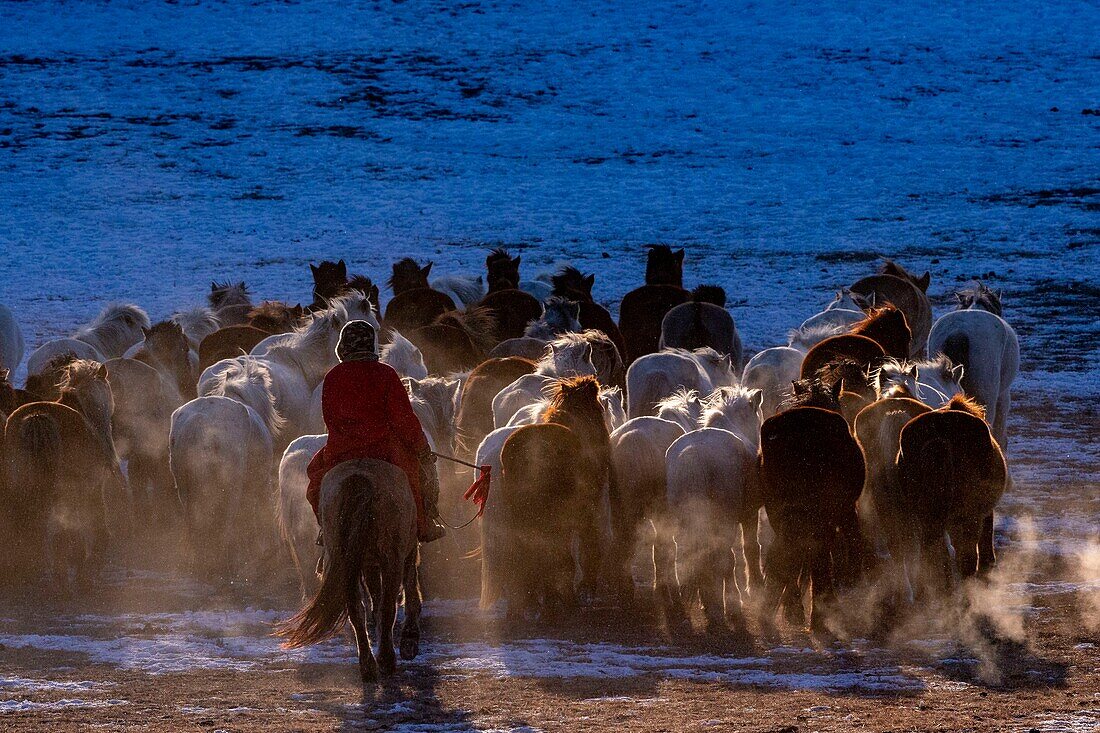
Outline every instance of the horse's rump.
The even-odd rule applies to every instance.
[[[394,296],[387,305],[383,319],[384,328],[397,330],[403,333],[429,325],[438,317],[456,308],[454,301],[446,294],[431,288],[420,287],[407,290]]]
[[[199,345],[199,370],[200,374],[212,365],[224,359],[231,359],[251,352],[254,347],[271,334],[250,325],[235,325],[223,327],[203,338]]]
[[[682,288],[671,285],[646,285],[629,292],[623,298],[620,305],[619,328],[626,347],[624,362],[629,364],[641,356],[658,351],[660,347],[661,328],[664,317],[673,308],[690,300],[690,293]]]
[[[539,319],[543,312],[543,305],[533,296],[516,288],[490,291],[478,304],[492,311],[496,321],[495,339],[497,343],[510,339],[522,337],[530,321]]]
[[[879,365],[887,358],[884,349],[874,340],[865,336],[849,334],[843,334],[825,339],[810,350],[803,359],[799,378],[806,379],[813,378],[821,368],[832,362],[847,359],[855,362],[869,369]]]

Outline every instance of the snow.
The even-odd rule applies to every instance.
[[[98,708],[122,705],[127,705],[128,701],[115,699],[107,700],[97,700],[71,699],[67,698],[48,702],[39,702],[27,700],[0,700],[0,714],[21,712],[54,711],[70,708]]]
[[[69,681],[34,679],[6,676],[0,677],[0,692],[9,690],[30,691],[38,692],[47,691],[51,692],[58,691],[70,692],[77,691],[90,691],[112,686],[112,683],[89,681]]]

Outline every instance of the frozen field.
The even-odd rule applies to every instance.
[[[156,318],[201,301],[211,279],[245,279],[259,297],[308,301],[310,261],[338,257],[379,281],[401,254],[435,260],[435,273],[480,270],[487,246],[504,244],[521,252],[528,277],[564,258],[597,275],[596,296],[610,304],[643,279],[642,243],[660,241],[687,247],[686,283],[720,283],[749,350],[783,343],[784,333],[887,255],[931,276],[935,313],[950,309],[953,289],[976,277],[1004,290],[1005,315],[1022,337],[1023,371],[1015,389],[1009,449],[1016,486],[1003,502],[1002,550],[1019,572],[1000,586],[1043,663],[1022,664],[1001,689],[952,670],[953,651],[932,635],[923,653],[856,644],[850,654],[804,651],[805,640],[745,651],[670,650],[641,634],[490,643],[487,620],[468,608],[436,610],[441,638],[399,683],[436,701],[407,703],[392,690],[376,705],[353,694],[346,645],[334,643],[310,659],[280,654],[262,626],[282,610],[194,618],[182,613],[197,596],[175,594],[121,614],[102,598],[88,614],[37,615],[18,604],[0,624],[0,727],[67,721],[123,726],[161,715],[173,725],[229,729],[337,726],[445,731],[557,729],[586,717],[592,727],[733,725],[723,709],[779,710],[779,717],[746,712],[745,726],[837,729],[875,722],[876,694],[891,697],[896,727],[971,726],[985,703],[1022,730],[1093,730],[1099,714],[1095,613],[1100,549],[1100,41],[1100,6],[1093,2],[854,5],[850,3],[538,3],[346,2],[157,4],[134,2],[0,4],[0,301],[14,309],[31,346],[75,328],[111,299],[137,301]]]

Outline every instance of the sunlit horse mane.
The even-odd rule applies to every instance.
[[[841,407],[838,399],[841,383],[839,382],[833,385],[828,385],[815,377],[808,379],[801,379],[792,382],[792,393],[780,406],[780,412],[800,407],[816,407],[839,413]]]
[[[89,380],[104,379],[104,373],[100,373],[104,366],[97,361],[76,359],[64,361],[61,367],[61,375],[60,388],[63,393],[77,388]],[[51,365],[55,362],[61,361],[62,357],[54,360]]]
[[[72,337],[95,347],[105,357],[119,356],[127,348],[141,339],[141,329],[150,327],[150,319],[143,309],[133,304],[109,304],[99,313],[93,321],[78,330]]]
[[[590,375],[562,378],[556,380],[547,392],[549,403],[541,421],[547,423],[562,422],[570,416],[575,416],[591,423],[603,424],[603,413],[599,399],[600,387],[596,377]]]
[[[964,412],[983,420],[985,419],[985,408],[973,398],[962,394],[958,394],[953,396],[943,409],[954,411]]]
[[[755,413],[759,406],[762,396],[761,390],[751,389],[739,386],[724,386],[715,390],[703,400],[703,412],[699,422],[700,427],[710,426],[714,421],[732,415],[737,409],[746,409]]]
[[[471,306],[462,311],[449,311],[438,316],[433,323],[437,325],[449,325],[457,328],[465,332],[475,346],[487,354],[496,344],[495,332],[497,327],[497,319],[492,309],[484,306]]]
[[[996,292],[979,281],[975,281],[974,285],[956,292],[955,296],[960,310],[973,309],[985,310],[998,316],[1002,316],[1002,309],[1001,292]]]
[[[224,370],[214,376],[205,391],[206,395],[217,395],[235,399],[256,411],[272,436],[278,435],[285,427],[286,421],[276,408],[276,397],[271,388],[271,375],[266,365],[252,358],[243,357],[236,359]]]
[[[221,324],[215,313],[207,306],[197,306],[190,309],[178,311],[171,316],[170,320],[180,325],[186,335],[197,344],[203,337],[212,333],[219,328]]]
[[[788,344],[792,347],[808,351],[812,347],[828,338],[845,333],[846,329],[842,326],[832,323],[823,323],[794,329],[788,333]]]

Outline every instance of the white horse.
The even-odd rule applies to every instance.
[[[524,337],[533,338],[549,341],[563,334],[580,332],[582,328],[579,319],[580,307],[578,303],[559,297],[551,297],[546,301],[543,314],[540,318],[529,323],[524,333]]]
[[[91,359],[102,363],[108,359],[122,357],[130,347],[144,340],[144,329],[150,328],[150,321],[146,312],[136,305],[113,304],[107,306],[90,322],[79,329],[69,338],[47,341],[28,356],[27,375],[41,374],[54,358],[71,353],[78,359]]]
[[[173,412],[169,439],[170,467],[182,503],[193,553],[200,570],[220,572],[226,579],[236,577],[255,558],[268,556],[275,538],[270,510],[270,485],[272,469],[272,445],[270,433],[259,414],[236,400],[210,395],[190,401]]]
[[[695,390],[681,388],[656,404],[657,418],[673,422],[680,426],[683,432],[688,432],[697,428],[703,416],[705,408],[704,398]]]
[[[546,388],[553,383],[555,378],[589,375],[596,375],[597,371],[592,361],[593,348],[590,342],[579,339],[553,342],[547,345],[544,355],[538,364],[535,373],[522,376],[503,389],[494,397],[492,405],[495,428],[507,425],[512,416],[519,410],[542,399]]]
[[[13,374],[22,361],[25,349],[24,337],[11,311],[7,306],[0,304],[0,369],[6,369]]]
[[[724,387],[709,396],[700,429],[685,434],[672,443],[666,455],[668,509],[677,549],[677,563],[681,570],[682,599],[693,604],[697,593],[702,602],[709,630],[720,626],[727,616],[736,623],[742,624],[732,548],[738,543],[737,529],[745,504],[754,505],[758,485],[756,457],[763,395],[759,390],[748,390],[738,387]]]
[[[483,275],[452,275],[433,279],[430,284],[432,288],[449,296],[462,310],[481,301],[485,297],[486,291]]]
[[[410,402],[433,451],[449,454],[453,452],[455,436],[455,419],[462,382],[457,379],[441,377],[426,377],[422,379],[406,378],[402,380],[410,396]]]
[[[264,364],[247,356],[221,362],[225,368],[213,375],[202,384],[199,396],[219,396],[235,400],[249,407],[259,416],[273,441],[280,436],[285,427],[285,421],[276,408],[275,401],[272,391],[272,378],[269,368]]]
[[[878,397],[890,396],[893,390],[903,387],[910,396],[935,408],[945,405],[954,395],[963,393],[961,382],[964,371],[963,365],[954,365],[945,355],[941,354],[935,358],[917,362],[904,362],[892,359],[884,363],[874,376]]]
[[[708,394],[716,388],[736,384],[736,376],[729,356],[719,354],[710,347],[692,351],[678,350],[669,350],[642,356],[633,362],[627,372],[628,416],[632,418],[654,413],[657,403],[680,389],[694,389],[703,394]]]
[[[390,335],[390,342],[381,349],[380,361],[392,367],[400,376],[416,379],[424,379],[429,375],[421,352],[415,345],[396,330],[391,330]]]
[[[675,548],[671,542],[671,534],[663,525],[667,509],[666,474],[666,453],[673,442],[685,433],[684,427],[673,421],[651,416],[641,416],[629,420],[610,434],[611,478],[609,488],[609,501],[612,532],[608,562],[613,588],[627,602],[633,594],[632,562],[639,539],[652,548],[653,585],[658,603],[668,611],[675,611]]]
[[[773,347],[758,352],[747,364],[742,375],[741,386],[751,389],[759,389],[764,393],[762,411],[765,418],[773,416],[778,410],[779,405],[792,394],[792,382],[799,379],[802,360],[805,355],[802,351],[789,347]]]
[[[828,323],[823,323],[811,326],[800,327],[789,332],[788,337],[788,346],[805,354],[815,345],[828,338],[845,333],[849,330],[849,327]]]
[[[1007,452],[1007,421],[1011,407],[1011,387],[1019,369],[1020,350],[1018,338],[1014,330],[1003,318],[989,311],[976,309],[984,305],[978,300],[977,306],[945,314],[934,323],[928,338],[928,354],[945,354],[952,363],[963,367],[961,384],[966,394],[973,397],[985,407],[986,419],[998,444]]]
[[[213,310],[205,306],[198,306],[193,308],[176,312],[170,317],[171,321],[177,323],[181,328],[190,345],[191,349],[196,352],[202,339],[218,330],[222,325]]]
[[[299,579],[300,588],[303,600],[310,597],[318,586],[314,567],[321,552],[315,542],[318,531],[318,523],[306,499],[308,484],[307,468],[314,455],[327,443],[327,434],[301,436],[292,441],[283,454],[278,469],[278,490],[276,496],[276,512],[280,534],[289,553]]]

